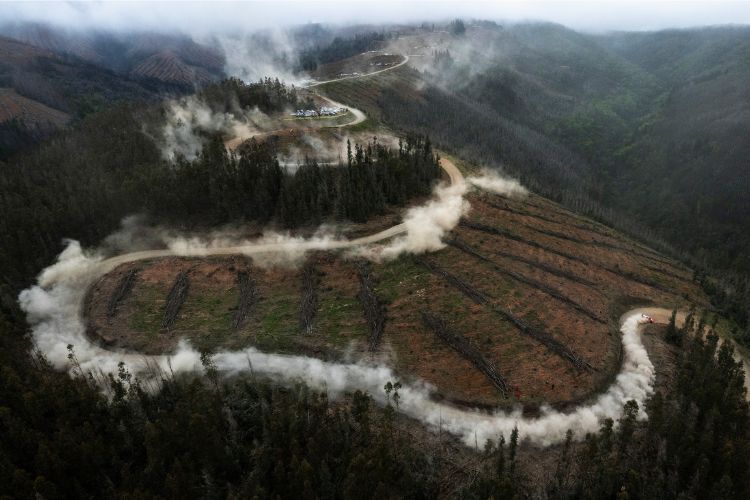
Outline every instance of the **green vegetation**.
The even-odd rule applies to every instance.
[[[210,142],[198,159],[167,164],[142,125],[158,121],[158,111],[142,105],[122,105],[94,113],[107,99],[79,101],[90,116],[37,151],[0,164],[0,464],[0,496],[30,498],[83,497],[388,498],[518,498],[539,496],[523,466],[518,433],[485,445],[484,452],[463,461],[465,451],[448,438],[427,438],[391,406],[376,409],[367,395],[355,392],[340,404],[304,387],[281,388],[254,378],[219,380],[207,354],[203,356],[207,377],[163,375],[159,392],[141,385],[124,370],[102,376],[111,393],[104,395],[87,376],[69,377],[56,371],[31,351],[24,320],[16,305],[17,292],[58,252],[63,235],[93,245],[113,230],[125,214],[144,211],[180,227],[248,220],[294,227],[328,218],[363,220],[416,194],[426,194],[438,173],[430,142],[415,135],[395,151],[374,143],[355,146],[337,172],[309,162],[293,175],[283,173],[268,149],[252,143],[237,156],[226,155],[219,137]],[[550,498],[750,498],[750,422],[741,366],[733,361],[729,342],[720,346],[706,323],[748,339],[748,240],[747,185],[742,163],[747,158],[744,111],[731,115],[748,73],[746,29],[598,37],[574,33],[554,25],[508,27],[483,52],[510,47],[503,59],[467,79],[466,63],[452,56],[440,56],[444,80],[434,86],[431,74],[414,75],[429,82],[416,99],[414,87],[386,87],[363,97],[390,125],[431,133],[443,145],[482,164],[504,165],[536,191],[647,237],[660,233],[706,266],[728,271],[721,277],[700,270],[695,279],[711,291],[719,310],[732,314],[735,323],[691,317],[683,331],[672,324],[665,335],[677,360],[672,370],[674,386],[660,388],[645,405],[649,420],[639,420],[632,401],[618,424],[608,421],[579,447],[569,439],[550,469],[554,478],[543,488]],[[321,286],[317,330],[339,345],[368,336],[356,294],[336,294]],[[266,302],[257,340],[261,348],[284,349],[299,332],[295,302]],[[294,99],[278,82],[264,81],[248,89],[234,81],[206,90],[205,97],[219,108],[232,104],[224,92],[234,92],[244,106],[277,107]],[[423,290],[429,281],[410,259],[400,259],[379,269],[377,291],[387,302],[396,300],[405,288]],[[190,298],[185,307],[206,312],[210,319],[190,318],[185,325],[211,329],[229,321],[231,301],[225,298]],[[155,287],[133,299],[142,304],[131,326],[157,332],[163,317],[156,303],[166,295]],[[434,306],[465,322],[473,316],[460,292],[448,291],[437,296]],[[361,49],[356,43],[341,42],[330,58]],[[399,405],[398,382],[386,388],[391,404]],[[521,341],[511,341],[502,355],[510,363]],[[473,27],[465,28],[458,40],[470,43]],[[635,216],[659,233],[628,223]],[[539,309],[523,313],[536,324]],[[355,96],[363,87],[341,85]]]
[[[407,288],[411,291],[425,289],[428,274],[409,256],[401,256],[394,260],[385,262],[378,266],[377,271],[377,281],[376,290],[378,295],[385,303],[389,303],[393,301],[404,294]]]
[[[316,329],[331,345],[342,347],[352,341],[360,341],[364,342],[367,338],[367,329],[362,314],[362,306],[354,296],[348,297],[324,291],[321,295],[319,314],[319,319]]]
[[[168,290],[163,287],[157,285],[151,286],[140,285],[138,288],[138,293],[132,296],[131,302],[134,312],[129,321],[129,327],[148,336],[156,335],[162,328],[162,324],[164,313],[163,304]]]
[[[193,290],[185,301],[180,311],[180,314],[173,328],[183,331],[200,333],[200,338],[205,336],[209,339],[219,335],[224,336],[231,330],[233,314],[233,310],[237,302],[237,289],[215,290],[203,291]]]

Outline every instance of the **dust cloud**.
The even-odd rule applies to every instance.
[[[157,356],[105,349],[91,342],[87,335],[81,312],[86,292],[97,279],[121,263],[166,255],[246,254],[259,265],[294,265],[299,263],[306,252],[315,249],[348,249],[360,244],[361,240],[351,241],[336,239],[330,229],[321,230],[311,238],[298,238],[287,234],[269,233],[258,239],[245,239],[240,233],[224,230],[201,236],[182,235],[159,228],[143,229],[136,217],[125,220],[122,232],[106,239],[101,250],[85,251],[77,241],[70,241],[55,263],[41,272],[37,284],[21,292],[19,302],[27,317],[37,349],[58,369],[75,370],[68,358],[70,345],[74,347],[77,364],[83,372],[104,373],[115,372],[121,362],[140,380],[158,382],[164,373],[202,372],[200,353],[183,340],[172,354]],[[439,427],[458,436],[468,445],[506,436],[517,426],[522,439],[544,446],[562,442],[570,429],[579,440],[587,433],[596,431],[604,418],[620,418],[626,401],[635,400],[641,407],[653,390],[654,368],[641,341],[638,325],[640,315],[636,313],[626,318],[622,325],[624,361],[620,372],[607,391],[568,413],[543,406],[540,417],[523,417],[521,410],[488,412],[460,408],[435,400],[433,387],[421,380],[402,380],[400,411],[433,428]],[[398,380],[400,376],[382,362],[331,363],[312,357],[265,353],[251,347],[233,351],[220,351],[214,354],[214,364],[219,371],[228,375],[251,373],[269,377],[280,383],[289,384],[303,382],[334,397],[356,390],[368,391],[378,402],[386,403],[383,387],[386,382]],[[403,224],[387,230],[385,238],[403,233],[389,244],[363,253],[374,259],[393,258],[403,253],[420,253],[441,248],[443,236],[454,227],[469,208],[464,196],[469,185],[491,186],[507,194],[518,192],[518,184],[490,174],[448,186],[442,184],[436,187],[434,197],[424,205],[407,210]],[[162,248],[107,257],[107,251],[122,250],[130,243],[139,248],[155,244]],[[366,244],[380,236],[364,238]]]
[[[497,194],[514,198],[522,198],[528,195],[528,191],[518,180],[502,176],[495,171],[491,170],[483,170],[480,176],[468,177],[467,182],[480,189]]]
[[[619,419],[626,401],[635,400],[641,407],[653,390],[654,370],[640,338],[638,323],[640,315],[636,313],[626,318],[622,327],[624,360],[621,372],[608,390],[592,401],[568,413],[543,408],[541,416],[532,418],[522,416],[520,408],[511,412],[488,412],[468,410],[433,400],[433,387],[419,380],[404,381],[401,391],[400,411],[434,428],[440,427],[458,436],[468,445],[509,435],[513,428],[518,428],[522,439],[543,446],[561,442],[569,429],[579,439],[589,432],[595,432],[603,418]],[[183,340],[172,355],[153,356],[106,350],[94,344],[87,338],[80,310],[87,288],[101,275],[102,255],[85,253],[77,242],[71,241],[54,264],[42,272],[37,285],[21,292],[19,301],[32,327],[33,340],[41,353],[58,369],[72,369],[68,357],[68,345],[74,346],[77,361],[84,372],[115,372],[121,361],[141,380],[153,380],[165,373],[201,372],[200,353]],[[281,383],[303,382],[334,397],[355,390],[368,391],[378,402],[385,403],[383,387],[386,382],[398,380],[399,376],[390,368],[382,364],[348,363],[333,363],[310,357],[264,353],[252,347],[235,351],[220,351],[214,355],[214,364],[220,372],[228,375],[250,373],[269,377]]]

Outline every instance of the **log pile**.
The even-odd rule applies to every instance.
[[[241,271],[237,273],[236,281],[239,289],[238,302],[233,316],[232,325],[234,329],[239,329],[245,324],[253,308],[257,302],[258,296],[257,287],[255,281],[251,278],[247,272]]]
[[[108,302],[106,315],[108,323],[111,324],[116,314],[119,307],[126,297],[129,295],[133,288],[138,271],[137,269],[130,269],[121,279],[111,296]]]
[[[358,293],[358,298],[362,305],[364,315],[370,331],[369,347],[372,352],[378,349],[385,325],[386,317],[386,310],[374,290],[375,284],[373,280],[369,263],[361,261],[358,265],[358,272],[360,283],[360,289]]]
[[[542,270],[548,273],[577,283],[591,288],[596,289],[596,283],[569,272],[547,264],[530,259],[497,249],[493,249],[493,254],[512,260],[517,261]]]
[[[165,306],[164,315],[162,323],[162,327],[168,329],[173,325],[182,306],[187,297],[190,283],[187,275],[187,271],[181,271],[178,275],[168,295]]]
[[[320,274],[318,269],[313,262],[307,262],[302,270],[302,279],[299,315],[300,327],[301,331],[308,335],[312,335],[315,317],[317,313],[319,300],[318,293],[320,282]]]
[[[506,397],[508,388],[507,381],[499,374],[494,364],[488,361],[472,343],[464,336],[450,330],[442,319],[436,316],[426,312],[422,312],[422,319],[425,325],[429,328],[441,339],[453,349],[470,362],[489,379],[492,384]]]
[[[584,359],[564,344],[545,332],[529,325],[508,311],[494,305],[488,296],[470,285],[458,277],[444,270],[426,259],[417,258],[417,260],[434,274],[442,278],[477,304],[488,307],[496,314],[510,322],[523,333],[542,344],[550,351],[574,365],[579,370],[592,371],[593,367]]]

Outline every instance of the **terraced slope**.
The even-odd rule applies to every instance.
[[[44,130],[55,129],[64,126],[70,119],[69,115],[61,111],[52,108],[34,100],[19,95],[14,89],[4,88],[0,88],[0,124],[8,122],[13,120],[17,120],[27,127],[32,127]]]
[[[91,289],[86,307],[89,334],[108,346],[149,353],[171,352],[184,337],[198,347],[214,350],[254,345],[265,351],[305,354],[330,359],[378,359],[393,365],[404,379],[419,378],[434,386],[436,396],[474,406],[510,404],[520,400],[530,412],[544,402],[564,407],[603,389],[619,369],[621,343],[617,327],[620,314],[634,305],[684,306],[689,303],[706,304],[703,295],[691,279],[691,271],[657,253],[593,221],[567,211],[546,199],[532,195],[522,201],[476,192],[468,196],[472,211],[450,235],[444,250],[421,256],[408,256],[363,268],[359,261],[329,251],[309,254],[305,264],[294,268],[265,268],[242,256],[201,258],[174,257],[124,264],[99,280]],[[166,304],[180,275],[189,280],[189,289],[170,326],[165,328],[165,315],[175,313],[175,304]]]
[[[150,56],[137,64],[131,71],[131,75],[139,77],[153,78],[165,82],[190,86],[206,84],[217,79],[206,69],[199,66],[193,66],[183,61],[178,55],[173,52],[168,50],[164,50]]]

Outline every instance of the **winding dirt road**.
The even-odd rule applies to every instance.
[[[299,240],[275,242],[252,242],[231,246],[175,248],[134,252],[101,260],[85,255],[77,244],[66,249],[56,263],[43,271],[38,284],[21,293],[20,302],[29,317],[36,347],[59,368],[69,366],[67,345],[75,345],[81,368],[101,372],[116,371],[118,362],[125,362],[135,370],[192,371],[201,370],[200,353],[184,344],[172,355],[148,356],[137,353],[108,350],[91,342],[87,336],[81,312],[87,289],[100,277],[123,263],[169,256],[247,255],[343,249],[376,243],[408,232],[406,224],[402,223],[371,235],[351,240]],[[620,373],[607,391],[567,413],[546,412],[539,417],[525,417],[519,413],[488,413],[458,408],[434,400],[423,385],[403,385],[401,411],[428,424],[458,434],[469,445],[480,436],[482,441],[502,433],[507,436],[515,427],[526,438],[543,446],[562,442],[570,429],[580,438],[587,432],[596,432],[603,418],[619,418],[626,400],[635,399],[642,404],[651,392],[653,383],[653,367],[641,342],[638,323],[640,313],[645,312],[660,322],[666,322],[671,311],[659,308],[630,310],[622,319],[624,361]],[[283,380],[303,380],[311,386],[336,393],[358,389],[370,392],[377,400],[384,402],[382,386],[397,377],[387,366],[368,366],[361,364],[336,364],[315,358],[264,353],[251,347],[241,350],[216,353],[216,367],[228,374],[252,371]],[[453,186],[465,184],[464,177],[452,162],[444,158],[439,162]],[[354,121],[344,126],[360,123],[365,113],[358,112]],[[391,70],[408,62],[408,57],[400,64],[362,77]]]
[[[626,313],[623,317],[634,314],[645,314],[651,317],[655,323],[664,325],[668,324],[673,310],[656,307],[645,307],[631,310]],[[738,345],[733,339],[721,336],[719,340],[719,345],[724,342],[729,341],[734,350],[734,360],[742,363],[745,374],[744,384],[747,390],[746,396],[746,400],[750,401],[750,363],[747,358],[743,356]],[[681,327],[684,323],[687,315],[685,311],[678,311],[676,317],[676,326]]]
[[[311,88],[322,85],[330,83],[352,79],[364,78],[387,72],[402,66],[408,63],[410,59],[409,55],[401,55],[405,58],[402,61],[395,65],[373,72],[365,74],[359,75],[354,75],[328,80],[322,81],[318,81],[309,84],[304,87],[306,88]]]
[[[205,256],[228,255],[252,255],[272,253],[299,252],[305,252],[315,250],[335,250],[346,249],[380,242],[399,235],[405,234],[408,230],[406,224],[401,223],[374,234],[350,240],[331,240],[315,239],[274,243],[250,243],[239,245],[220,247],[192,247],[150,250],[127,253],[106,259],[99,263],[98,276],[102,276],[121,264],[142,260],[173,256]],[[459,169],[449,160],[441,157],[440,164],[453,186],[465,183],[465,179]]]
[[[353,115],[353,119],[345,124],[325,125],[310,128],[315,129],[342,128],[354,126],[365,121],[367,117],[363,111],[341,103],[324,96],[318,94],[319,97],[327,102],[330,107],[345,108]],[[346,80],[364,78],[391,71],[408,63],[409,59],[409,55],[403,55],[404,59],[397,64],[377,71],[361,75],[355,75],[323,81],[318,81],[302,87],[307,89],[316,87],[320,85]],[[232,151],[236,150],[243,142],[259,135],[268,135],[285,131],[294,127],[286,127],[257,134],[235,137],[225,142],[225,147]]]

